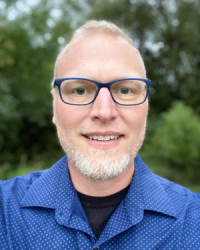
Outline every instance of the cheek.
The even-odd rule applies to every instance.
[[[130,107],[126,110],[124,114],[124,118],[125,122],[131,130],[132,132],[137,131],[144,128],[146,120],[147,113],[148,107],[147,105],[143,105],[143,104],[141,105]]]
[[[58,101],[55,106],[55,115],[58,126],[59,125],[66,128],[72,129],[78,127],[80,124],[87,116],[86,112],[82,109],[82,107],[75,106],[62,103],[59,101]]]

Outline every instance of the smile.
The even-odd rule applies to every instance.
[[[92,135],[90,136],[86,136],[87,138],[91,140],[106,141],[112,140],[116,140],[121,136],[111,135]]]

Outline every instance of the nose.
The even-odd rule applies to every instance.
[[[102,88],[101,88],[95,100],[92,104],[90,115],[91,119],[94,120],[98,120],[102,122],[103,123],[105,123],[116,119],[118,114],[117,111],[117,105],[113,100],[111,95],[108,89],[104,87]]]

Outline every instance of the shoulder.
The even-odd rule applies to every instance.
[[[0,203],[4,201],[6,200],[4,199],[9,199],[9,197],[14,197],[19,199],[23,197],[27,189],[39,178],[48,170],[43,170],[45,171],[33,172],[23,176],[18,176],[14,178],[4,181],[0,181]]]
[[[20,206],[20,203],[26,192],[29,188],[43,173],[43,171],[41,172],[36,172],[28,174],[28,175],[16,177],[5,181],[0,181],[0,249],[9,249],[8,244],[8,230],[11,218],[11,217],[13,217],[15,222],[17,217],[20,213],[19,210]]]
[[[162,177],[155,174],[154,175],[160,183],[165,189],[165,190],[181,196],[185,196],[193,194],[189,189],[185,187],[174,182],[168,180]]]
[[[59,185],[60,181],[60,176],[62,176],[64,172],[62,171],[67,169],[67,164],[66,157],[61,158],[61,159],[48,169],[43,171],[33,172],[23,176],[19,176],[5,181],[0,181],[0,205],[4,204],[4,206],[8,205],[11,206],[11,204],[15,205],[15,206],[20,203],[20,202],[27,193],[32,194],[32,196],[36,196],[36,194],[39,198],[41,195],[41,189],[45,190],[45,192],[49,191],[50,193]]]
[[[177,215],[181,215],[180,216],[184,214],[184,219],[186,220],[190,220],[190,219],[195,221],[198,220],[200,224],[200,194],[196,193],[194,193],[187,188],[159,176],[155,175],[157,179],[163,187],[167,193],[171,200],[177,212]]]

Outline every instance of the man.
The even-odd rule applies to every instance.
[[[137,154],[142,144],[144,138],[148,105],[147,96],[151,81],[147,79],[144,64],[138,51],[124,32],[113,24],[105,21],[90,21],[78,29],[74,34],[71,41],[59,55],[56,62],[52,92],[53,100],[53,122],[56,126],[59,140],[66,155],[50,169],[5,181],[0,183],[0,249],[87,249],[100,249],[104,250],[119,249],[127,250],[134,249],[200,249],[200,197],[185,188],[152,174]]]

